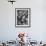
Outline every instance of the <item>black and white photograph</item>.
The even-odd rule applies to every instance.
[[[30,8],[16,8],[15,11],[16,12],[15,17],[15,26],[20,27],[30,27]]]

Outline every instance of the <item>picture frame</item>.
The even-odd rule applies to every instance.
[[[31,27],[31,9],[29,8],[15,8],[15,27]]]

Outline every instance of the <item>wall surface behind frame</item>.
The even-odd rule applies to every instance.
[[[46,35],[45,37],[46,33],[46,20],[45,22],[46,18],[46,12],[45,14],[46,10],[45,6],[46,8],[45,4],[46,6],[45,1],[46,0],[17,0],[15,4],[14,2],[13,6],[11,3],[7,2],[7,0],[0,0],[0,41],[5,40],[5,41],[8,40],[15,40],[19,32],[23,32],[27,33],[31,35],[31,39],[39,41],[42,40],[46,40]],[[31,8],[31,27],[29,28],[16,28],[15,25],[15,8]]]

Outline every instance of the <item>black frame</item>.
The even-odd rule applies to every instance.
[[[29,8],[15,8],[15,27],[22,27],[20,28],[25,27],[23,28],[27,27],[31,27],[31,9]],[[25,9],[29,10],[29,15],[28,13],[29,19],[29,25],[25,26],[17,26],[16,24],[17,18],[16,20],[17,15],[16,11],[17,13],[17,10],[27,10]]]

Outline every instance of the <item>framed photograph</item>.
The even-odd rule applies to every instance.
[[[31,16],[31,9],[29,8],[15,8],[15,26],[18,27],[30,27],[31,25],[31,18],[30,20]]]

